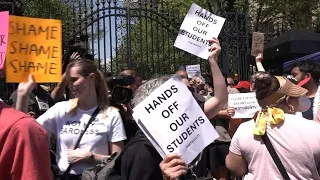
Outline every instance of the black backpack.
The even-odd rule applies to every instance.
[[[121,174],[118,165],[122,155],[125,153],[126,149],[135,143],[141,141],[148,141],[148,140],[143,134],[139,133],[131,140],[130,140],[121,153],[115,153],[113,154],[108,158],[103,159],[102,161],[98,163],[93,167],[86,170],[82,173],[82,180],[121,180]]]

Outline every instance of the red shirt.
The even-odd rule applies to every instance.
[[[35,120],[27,115],[12,108],[0,102],[0,179],[13,180],[46,180],[52,179],[50,164],[49,145],[48,137],[46,132]]]

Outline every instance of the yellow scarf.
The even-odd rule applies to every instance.
[[[255,135],[261,136],[265,134],[267,127],[267,123],[269,120],[270,124],[277,124],[283,121],[284,119],[284,112],[282,109],[276,108],[267,108],[267,113],[269,117],[267,119],[264,115],[264,112],[260,111],[257,116],[255,120],[256,123],[255,126],[253,133]]]

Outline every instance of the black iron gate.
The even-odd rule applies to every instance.
[[[134,69],[141,73],[144,78],[148,78],[156,74],[165,74],[175,72],[181,65],[196,64],[200,64],[204,73],[208,70],[205,61],[178,49],[173,46],[176,37],[184,16],[177,12],[165,2],[154,1],[154,2],[138,0],[134,1],[95,1],[78,0],[78,3],[70,2],[67,4],[72,8],[74,16],[69,22],[65,22],[66,37],[75,38],[75,36],[88,35],[89,39],[85,44],[87,49],[92,53],[95,60],[104,71],[111,72],[114,76],[124,69]],[[219,38],[221,41],[223,51],[221,55],[221,65],[223,69],[231,74],[239,74],[240,79],[247,79],[249,75],[248,70],[249,63],[246,60],[248,49],[248,36],[246,20],[246,14],[221,11],[217,13],[227,19],[225,25]]]
[[[87,49],[88,53],[93,55],[92,57],[103,71],[112,73],[112,75],[116,75],[124,69],[133,69],[137,71],[146,79],[156,75],[174,73],[181,65],[200,64],[201,68],[203,74],[208,74],[208,69],[206,61],[178,49],[173,46],[181,24],[185,15],[178,12],[165,1],[153,0],[64,0],[60,0],[61,4],[53,3],[48,1],[46,7],[40,7],[40,11],[33,13],[26,12],[27,7],[32,9],[33,5],[28,6],[28,1],[24,4],[20,5],[24,11],[19,10],[19,15],[31,16],[41,18],[51,18],[62,19],[63,23],[63,46],[65,50],[70,47],[70,43],[81,45]],[[221,10],[215,13],[227,19],[219,38],[222,46],[222,52],[220,58],[220,64],[223,70],[231,75],[238,74],[240,79],[248,79],[249,75],[249,64],[246,59],[248,51],[248,34],[246,14],[231,12],[225,12],[228,10]],[[11,14],[15,14],[15,3],[0,0],[0,11],[6,10],[10,10]]]

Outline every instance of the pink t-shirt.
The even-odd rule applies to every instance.
[[[319,173],[320,167],[319,163],[320,161],[320,124],[314,121],[307,120],[300,116],[285,114],[285,121],[277,125],[267,125],[267,133],[269,138],[288,173],[291,180],[298,179],[311,179],[315,180],[320,179]],[[269,180],[283,179],[266,147],[263,143],[261,137],[254,137],[253,132],[255,122],[251,120],[240,125],[233,137],[230,147],[230,151],[235,154],[244,156],[248,164],[248,174],[243,178],[247,180],[251,179],[260,180],[260,179]]]

